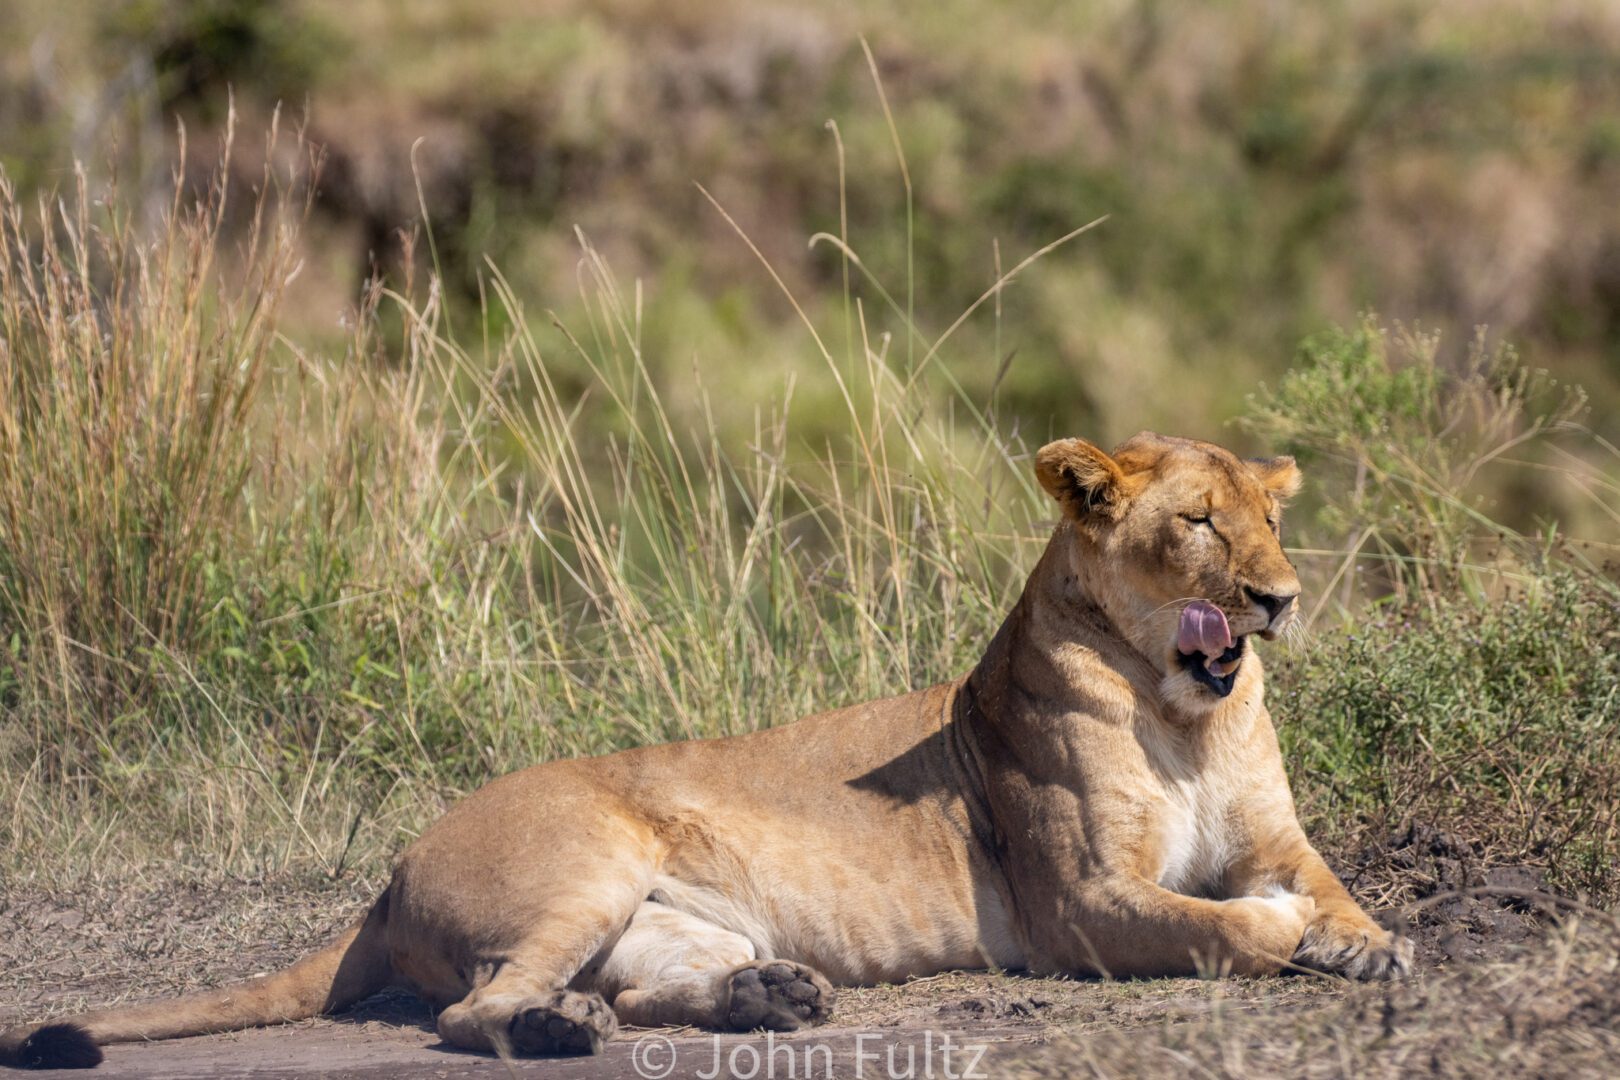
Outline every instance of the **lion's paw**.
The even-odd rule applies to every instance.
[[[730,982],[730,1000],[726,1015],[727,1026],[734,1030],[745,1031],[763,1028],[778,1031],[791,1031],[824,1021],[833,1007],[834,988],[821,974],[806,966],[781,960],[752,962],[733,971]]]
[[[1319,971],[1344,975],[1350,978],[1373,981],[1405,978],[1410,973],[1413,959],[1413,945],[1407,937],[1395,935],[1370,921],[1354,922],[1339,918],[1323,918],[1308,926],[1294,957],[1294,963]]]
[[[509,1029],[512,1048],[515,1053],[527,1056],[550,1056],[595,1054],[600,1052],[604,1043],[617,1032],[618,1022],[615,1013],[599,995],[559,990],[525,1002],[513,1015]]]

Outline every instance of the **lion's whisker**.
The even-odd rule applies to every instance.
[[[1168,601],[1139,618],[1132,629],[1139,629],[1155,616],[1166,609],[1176,605],[1195,601],[1203,598],[1195,596],[1185,596]]]

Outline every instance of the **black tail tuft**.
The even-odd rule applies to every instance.
[[[32,1033],[17,1050],[17,1064],[26,1069],[68,1069],[93,1068],[103,1061],[103,1053],[85,1029],[73,1023],[58,1023],[42,1027]]]

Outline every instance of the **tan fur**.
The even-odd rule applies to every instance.
[[[285,1020],[341,1008],[391,981],[411,986],[441,1009],[439,1032],[457,1046],[514,1053],[588,1052],[613,1033],[615,1010],[627,1023],[789,1028],[825,1018],[836,986],[891,981],[956,968],[1000,967],[1121,977],[1222,971],[1272,973],[1290,963],[1367,978],[1402,974],[1411,951],[1361,911],[1301,833],[1263,696],[1263,665],[1250,646],[1224,699],[1190,676],[1175,647],[1180,608],[1198,597],[1221,606],[1235,635],[1276,636],[1295,614],[1291,598],[1274,613],[1255,597],[1292,598],[1300,588],[1277,538],[1280,504],[1300,482],[1291,459],[1245,462],[1210,444],[1141,434],[1109,454],[1077,438],[1042,448],[1036,472],[1065,514],[1018,602],[972,672],[956,681],[737,738],[672,744],[534,767],[494,781],[451,810],[405,853],[383,898],[358,930],[287,972],[208,994],[80,1018],[96,1042],[165,1037]],[[18,1046],[32,1028],[0,1035],[0,1049]]]

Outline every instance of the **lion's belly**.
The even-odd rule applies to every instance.
[[[780,957],[807,963],[840,985],[891,982],[952,969],[1022,968],[1024,961],[1000,896],[988,882],[960,887],[956,882],[929,882],[899,866],[893,875],[877,875],[871,867],[829,863],[818,865],[814,858],[799,862],[792,877],[772,875],[768,859],[754,862],[745,879],[729,883],[687,880],[667,873],[656,877],[652,898],[749,938],[761,957]]]
[[[686,839],[671,848],[653,884],[656,899],[748,937],[762,956],[777,956],[809,964],[840,984],[883,982],[956,968],[1023,967],[1023,958],[991,869],[966,840],[958,802],[931,799],[901,807],[849,795],[838,813],[787,820],[755,814],[730,814],[685,831]]]
[[[661,747],[626,762],[638,765],[622,782],[627,800],[655,824],[666,846],[654,879],[659,901],[749,937],[761,956],[777,956],[812,965],[838,983],[871,983],[956,968],[1021,967],[1024,961],[996,884],[996,871],[977,850],[940,720],[949,713],[954,687],[946,685],[829,714],[737,739]]]

